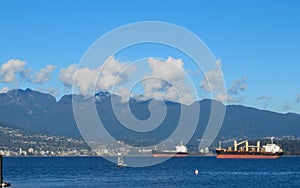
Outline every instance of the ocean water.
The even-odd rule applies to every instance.
[[[300,157],[284,157],[277,159],[217,159],[214,157],[200,157],[172,158],[165,162],[154,166],[135,168],[128,167],[122,168],[117,168],[115,164],[108,161],[100,157],[5,157],[3,170],[4,180],[10,182],[12,186],[17,188],[30,187],[88,187],[265,187],[300,187]],[[198,176],[194,174],[196,168],[199,172]],[[125,162],[130,159],[124,158]]]

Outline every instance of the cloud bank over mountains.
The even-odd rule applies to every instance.
[[[73,88],[77,89],[80,94],[85,95],[93,94],[99,91],[108,91],[114,86],[119,85],[124,83],[133,72],[136,69],[133,67],[126,69],[128,67],[129,63],[124,62],[120,62],[112,56],[110,56],[103,65],[95,69],[91,69],[87,67],[83,68],[77,67],[77,64],[72,64],[65,68],[61,69],[58,77],[59,81],[67,88]]]
[[[142,81],[142,85],[144,89],[144,94],[143,98],[147,100],[153,98],[178,102],[185,104],[190,104],[197,100],[197,99],[193,93],[196,90],[193,90],[193,85],[187,81],[186,71],[184,68],[184,62],[180,59],[175,59],[169,56],[167,60],[163,60],[152,58],[148,58],[148,63],[151,68],[151,73],[148,78]]]
[[[33,69],[28,67],[29,64],[24,60],[14,59],[9,60],[0,66],[0,93],[5,93],[26,83],[31,84],[31,87],[42,92],[46,92],[58,97],[62,94],[73,92],[84,95],[92,95],[97,92],[101,91],[113,93],[119,95],[123,102],[127,102],[130,97],[134,97],[139,100],[145,100],[154,99],[178,102],[184,104],[192,104],[194,101],[205,98],[211,98],[226,103],[242,103],[246,96],[243,94],[247,89],[248,86],[246,77],[236,79],[230,84],[226,84],[229,86],[226,90],[224,83],[222,69],[222,63],[220,59],[217,60],[214,68],[205,73],[202,79],[196,82],[190,79],[191,72],[196,70],[187,70],[185,67],[185,62],[181,59],[170,57],[166,59],[152,58],[148,58],[142,68],[148,67],[148,73],[138,80],[133,76],[142,72],[140,67],[131,62],[122,62],[111,55],[102,65],[93,69],[88,67],[80,67],[80,65],[72,64],[66,67],[59,67],[55,65],[47,65],[43,68],[39,69]],[[300,94],[298,93],[294,99],[284,101],[280,107],[282,111],[288,111],[295,105],[300,105]],[[263,95],[256,98],[257,103],[263,108],[268,108],[271,104],[272,96]],[[136,91],[133,84],[139,84],[141,89]]]
[[[73,91],[83,95],[92,95],[97,92],[102,91],[112,92],[121,96],[125,102],[129,97],[136,96],[141,100],[155,99],[172,101],[186,104],[190,104],[199,99],[202,95],[198,93],[199,91],[207,94],[214,93],[213,98],[222,102],[233,103],[240,103],[245,96],[239,96],[241,92],[245,91],[247,87],[246,78],[236,79],[226,92],[223,77],[221,59],[217,60],[214,68],[206,73],[199,83],[194,83],[189,76],[189,70],[185,69],[183,60],[170,57],[166,59],[148,58],[144,67],[148,67],[149,71],[142,79],[134,80],[134,75],[140,72],[136,65],[130,62],[122,62],[111,55],[102,65],[96,68],[82,67],[76,64],[71,64],[67,67],[62,67],[55,73],[57,66],[53,65],[47,65],[39,70],[35,70],[27,67],[27,62],[19,59],[13,59],[8,61],[1,65],[0,72],[0,79],[4,86],[0,91],[2,93],[6,93],[10,88],[6,85],[10,84],[27,83],[36,84],[39,91],[43,90],[55,95],[61,92],[57,91],[62,88],[66,91]],[[61,85],[57,88],[52,86],[46,88],[40,87],[47,83],[52,79],[57,79]],[[140,83],[142,90],[137,93],[132,93],[133,86],[127,86],[130,82],[135,84]]]

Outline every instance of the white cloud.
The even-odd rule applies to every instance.
[[[56,67],[53,65],[48,65],[44,68],[43,68],[35,74],[33,75],[27,75],[27,78],[29,82],[36,83],[41,83],[39,84],[47,82],[52,78],[52,74]]]
[[[128,102],[130,98],[130,93],[129,89],[128,89],[124,87],[120,87],[117,92],[118,95],[121,96],[121,102],[126,103],[124,102]]]
[[[244,98],[244,96],[232,96],[234,95],[238,95],[240,91],[244,91],[247,87],[246,82],[246,78],[243,78],[235,80],[231,85],[230,89],[226,92],[221,65],[222,67],[221,59],[218,59],[214,68],[206,73],[204,78],[200,83],[200,87],[203,91],[207,92],[211,92],[212,95],[214,99],[225,103],[241,103]]]
[[[46,88],[46,91],[52,95],[52,96],[57,97],[60,95],[60,91],[57,89],[53,87],[50,87]]]
[[[184,78],[184,70],[183,66],[184,64],[182,60],[180,59],[175,59],[171,57],[167,57],[169,58],[165,61],[161,61],[160,59],[153,58],[149,58],[148,61],[149,65],[151,68],[153,72],[152,75],[155,76],[156,76],[163,80],[170,81],[175,81],[180,80]]]
[[[172,101],[177,101],[180,96],[179,93],[178,89],[177,91],[175,87],[170,87],[166,90],[165,95],[164,97],[169,100]],[[182,101],[188,101],[188,99],[182,99]],[[185,95],[181,97],[186,97],[186,95]]]
[[[59,97],[60,93],[61,92],[57,89],[51,86],[49,87],[42,87],[42,85],[39,86],[34,89],[36,90],[43,93],[47,93],[55,97],[55,98],[58,97]]]
[[[97,83],[98,89],[106,91],[115,85],[119,85],[125,83],[130,75],[137,69],[133,66],[130,66],[128,62],[123,62],[123,63],[118,61],[112,56],[110,56],[106,61],[104,65],[100,67],[99,71],[100,71],[99,79],[98,79]]]
[[[68,67],[60,70],[59,79],[64,86],[69,87],[73,86],[78,89],[79,93],[85,95],[89,95],[95,91],[101,90],[102,91],[108,91],[113,86],[119,85],[125,82],[128,78],[128,77],[135,69],[133,66],[129,67],[127,63],[122,63],[118,61],[112,56],[101,66],[95,69],[85,68],[79,68],[74,64],[72,64]]]
[[[144,95],[143,100],[155,98],[154,99],[166,100],[183,103],[184,104],[190,104],[196,100],[196,97],[191,94],[192,88],[191,84],[187,83],[185,73],[184,67],[184,62],[180,59],[175,59],[169,56],[168,59],[164,61],[159,59],[153,58],[148,58],[148,63],[152,71],[150,75],[141,82],[144,89]]]
[[[98,70],[92,70],[89,68],[83,68],[81,69],[77,69],[75,79],[73,83],[73,84],[79,91],[82,95],[88,95],[95,91],[97,89],[95,88],[98,72]]]
[[[52,78],[52,74],[55,68],[56,67],[52,65],[48,65],[44,68],[35,73],[33,72],[32,74],[32,70],[25,67],[27,63],[23,61],[16,59],[12,59],[1,65],[0,70],[0,77],[2,82],[9,83],[14,83],[18,84],[18,81],[25,81],[33,83],[43,83],[47,82]],[[19,77],[16,76],[20,75],[19,76]],[[19,78],[18,80],[16,79]]]
[[[200,82],[200,87],[203,91],[208,92],[212,92],[224,89],[223,74],[221,68],[221,61],[219,58],[216,62],[216,64],[215,68],[207,72],[204,79]]]
[[[162,89],[164,85],[164,81],[159,78],[158,78],[150,77],[152,78],[147,78],[143,80],[142,79],[142,83],[144,88],[144,94],[147,98],[147,95],[151,95],[151,92],[154,90],[158,90]]]
[[[171,85],[170,84],[158,78],[152,78],[150,77],[143,80],[142,83],[144,90],[144,100],[155,98],[153,99],[164,99],[165,97],[165,90],[168,90],[167,85]]]
[[[58,77],[59,81],[65,86],[68,87],[72,86],[74,79],[74,77],[77,66],[76,64],[72,64],[70,65],[66,68],[62,68],[60,71],[60,73]]]
[[[16,74],[24,72],[25,70],[24,65],[25,67],[26,63],[27,62],[16,59],[12,59],[1,65],[0,71],[0,75],[2,82],[11,83],[15,81],[16,79]]]
[[[0,93],[7,93],[10,89],[7,87],[3,87],[0,91]]]
[[[247,78],[240,78],[242,79],[238,79],[234,81],[228,91],[228,93],[235,95],[239,93],[239,91],[243,91],[247,88],[246,79]]]
[[[244,98],[244,96],[240,97],[234,97],[231,95],[227,93],[221,92],[220,92],[216,94],[216,100],[223,102],[230,103],[238,103],[242,102],[242,101]]]

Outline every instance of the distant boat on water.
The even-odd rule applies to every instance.
[[[177,149],[175,150],[157,150],[156,148],[152,150],[152,156],[155,157],[184,157],[188,156],[188,151],[186,146],[181,142],[179,146],[178,144],[175,148]]]
[[[217,157],[218,158],[271,158],[278,158],[284,154],[284,151],[277,145],[273,143],[273,137],[271,137],[271,143],[267,144],[262,147],[260,147],[260,141],[257,141],[257,144],[253,146],[249,145],[248,140],[243,141],[238,143],[235,139],[234,142],[234,148],[229,147],[225,149],[221,147],[221,142],[219,148],[216,149]],[[239,146],[243,144],[246,146],[239,147]]]
[[[117,167],[124,167],[128,165],[124,163],[124,161],[123,157],[121,153],[118,153],[117,158]]]

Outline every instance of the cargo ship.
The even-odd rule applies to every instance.
[[[221,141],[219,147],[219,148],[216,149],[217,158],[228,158],[232,159],[237,158],[250,158],[248,159],[257,158],[267,158],[271,159],[274,158],[278,158],[284,154],[284,151],[277,145],[273,143],[273,136],[271,139],[271,143],[265,145],[261,147],[260,144],[260,140],[259,142],[258,140],[256,145],[249,145],[248,140],[243,141],[238,143],[235,139],[234,142],[234,148],[229,147],[225,149],[221,147]],[[240,146],[243,145],[245,146]]]
[[[178,144],[175,148],[177,149],[175,150],[157,150],[156,148],[152,150],[152,156],[155,157],[184,157],[188,156],[187,146],[186,148],[186,146],[182,144],[182,141],[179,146]]]

